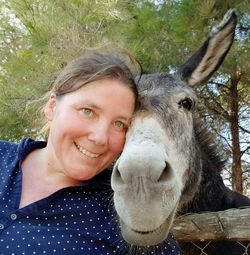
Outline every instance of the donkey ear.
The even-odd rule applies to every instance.
[[[208,38],[202,46],[180,69],[180,74],[183,80],[184,80],[191,86],[193,86],[207,81],[212,75],[219,67],[223,61],[232,44],[234,37],[235,29],[237,21],[237,17],[234,10],[229,10],[225,15],[223,19],[220,24],[212,29]]]

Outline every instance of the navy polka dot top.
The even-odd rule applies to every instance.
[[[110,186],[110,171],[105,171],[92,179],[79,186],[64,188],[45,198],[20,209],[19,206],[21,194],[22,182],[21,162],[28,153],[35,149],[46,146],[46,142],[40,142],[29,139],[25,139],[19,144],[1,141],[0,144],[0,255],[64,255],[107,255],[116,254],[120,255],[135,254],[157,254],[178,255],[182,254],[178,244],[171,235],[165,243],[154,247],[143,248],[130,246],[124,241],[120,235],[119,230],[112,203],[112,192]]]

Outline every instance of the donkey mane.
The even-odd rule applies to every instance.
[[[203,162],[209,163],[213,166],[213,170],[218,171],[216,172],[221,172],[226,162],[227,161],[223,152],[223,148],[213,136],[211,132],[208,127],[200,117],[194,119],[194,129],[197,141],[200,146],[201,153]]]

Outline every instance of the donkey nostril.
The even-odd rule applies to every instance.
[[[165,182],[169,181],[169,180],[171,177],[172,170],[168,162],[165,162],[166,165],[157,181],[158,182]]]

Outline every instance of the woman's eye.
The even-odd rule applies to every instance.
[[[186,98],[182,100],[178,103],[180,107],[182,107],[189,111],[193,108],[193,102],[190,98]]]
[[[123,130],[127,128],[127,125],[121,121],[116,121],[115,120],[114,125],[117,129]]]
[[[93,111],[91,109],[87,108],[83,108],[82,111],[84,115],[89,117],[93,115]]]

